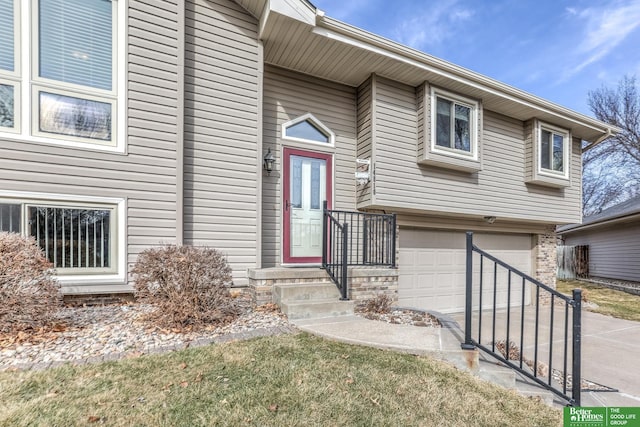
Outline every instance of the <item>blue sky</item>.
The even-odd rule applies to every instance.
[[[640,0],[541,0],[535,1],[507,0],[311,0],[313,4],[330,16],[404,44],[524,90],[585,114],[592,115],[587,104],[587,92],[603,85],[615,86],[624,74],[640,76]]]

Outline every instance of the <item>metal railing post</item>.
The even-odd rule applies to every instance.
[[[322,267],[325,268],[327,267],[327,243],[328,245],[327,238],[327,202],[325,199],[323,202],[323,214],[322,237]]]
[[[348,262],[348,223],[343,223],[343,244],[342,251],[343,249],[342,258],[342,279],[341,296],[341,300],[348,300],[347,294],[347,290],[348,282],[347,284]]]
[[[363,235],[362,239],[363,251],[363,265],[367,265],[369,256],[368,252],[369,238],[368,239],[369,227],[369,220],[365,217],[363,221]]]
[[[475,349],[475,345],[473,344],[471,336],[472,318],[472,270],[473,262],[472,264],[473,256],[473,232],[466,232],[466,284],[465,319],[465,340],[460,347],[465,350],[471,350]]]
[[[573,327],[572,366],[572,397],[574,406],[580,406],[581,398],[581,313],[582,291],[581,289],[573,289]]]
[[[392,214],[392,231],[391,252],[391,267],[394,268],[396,267],[396,241],[397,235],[396,218],[396,214]]]

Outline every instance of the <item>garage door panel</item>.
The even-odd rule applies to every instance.
[[[432,267],[436,265],[441,261],[432,256],[431,254],[425,253],[421,251],[416,250],[416,254],[415,258],[418,262],[419,263],[416,267],[416,269],[420,270],[421,266]]]
[[[461,232],[422,230],[401,230],[400,235],[399,276],[399,305],[445,312],[463,311],[465,304],[465,275],[466,265],[465,234]],[[478,246],[521,271],[530,274],[531,268],[531,235],[519,235],[479,234],[474,241]],[[483,273],[483,288],[482,305],[486,307],[493,303],[493,263],[485,258]],[[496,300],[499,306],[505,306],[509,300],[508,282],[509,274],[502,267],[498,267],[497,274]],[[522,297],[522,280],[512,275],[510,303],[520,304]],[[480,275],[480,257],[475,253],[474,260],[474,284],[478,284]],[[478,305],[480,298],[479,289],[475,289],[474,305]],[[530,294],[527,286],[525,290],[525,303],[529,304]]]

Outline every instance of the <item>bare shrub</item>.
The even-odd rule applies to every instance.
[[[50,326],[54,319],[55,314],[62,305],[62,299],[57,282],[54,277],[53,264],[47,260],[33,238],[27,238],[15,233],[0,232],[0,332],[9,333],[32,331]]]
[[[368,300],[364,304],[364,311],[369,313],[386,314],[390,312],[391,307],[393,303],[393,299],[389,296],[385,294],[378,294],[377,296]]]
[[[133,278],[135,282],[136,296],[139,300],[153,305],[157,308],[148,318],[159,326],[163,327],[183,329],[193,329],[213,324],[218,325],[230,322],[238,315],[240,310],[235,300],[231,295],[227,286],[231,281],[231,269],[222,253],[214,249],[202,247],[168,245],[163,247],[147,249],[140,254],[132,270]]]

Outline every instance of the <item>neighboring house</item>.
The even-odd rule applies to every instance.
[[[566,246],[588,246],[589,276],[640,282],[640,197],[636,197],[593,215],[584,218],[582,224],[571,224],[559,228],[558,232]]]
[[[328,17],[305,0],[0,0],[0,228],[34,236],[56,265],[65,294],[131,292],[128,272],[141,250],[164,243],[212,246],[227,254],[236,286],[251,286],[267,296],[275,277],[287,277],[286,267],[318,265],[322,200],[334,209],[396,213],[399,226],[399,270],[357,274],[384,278],[384,284],[369,288],[397,291],[401,304],[450,311],[463,307],[464,230],[476,230],[478,244],[549,284],[555,282],[555,226],[581,220],[581,140],[597,143],[616,130],[608,125],[489,78]],[[368,183],[356,185],[357,159],[370,160]],[[275,156],[274,171],[263,171],[263,158],[269,153]]]

